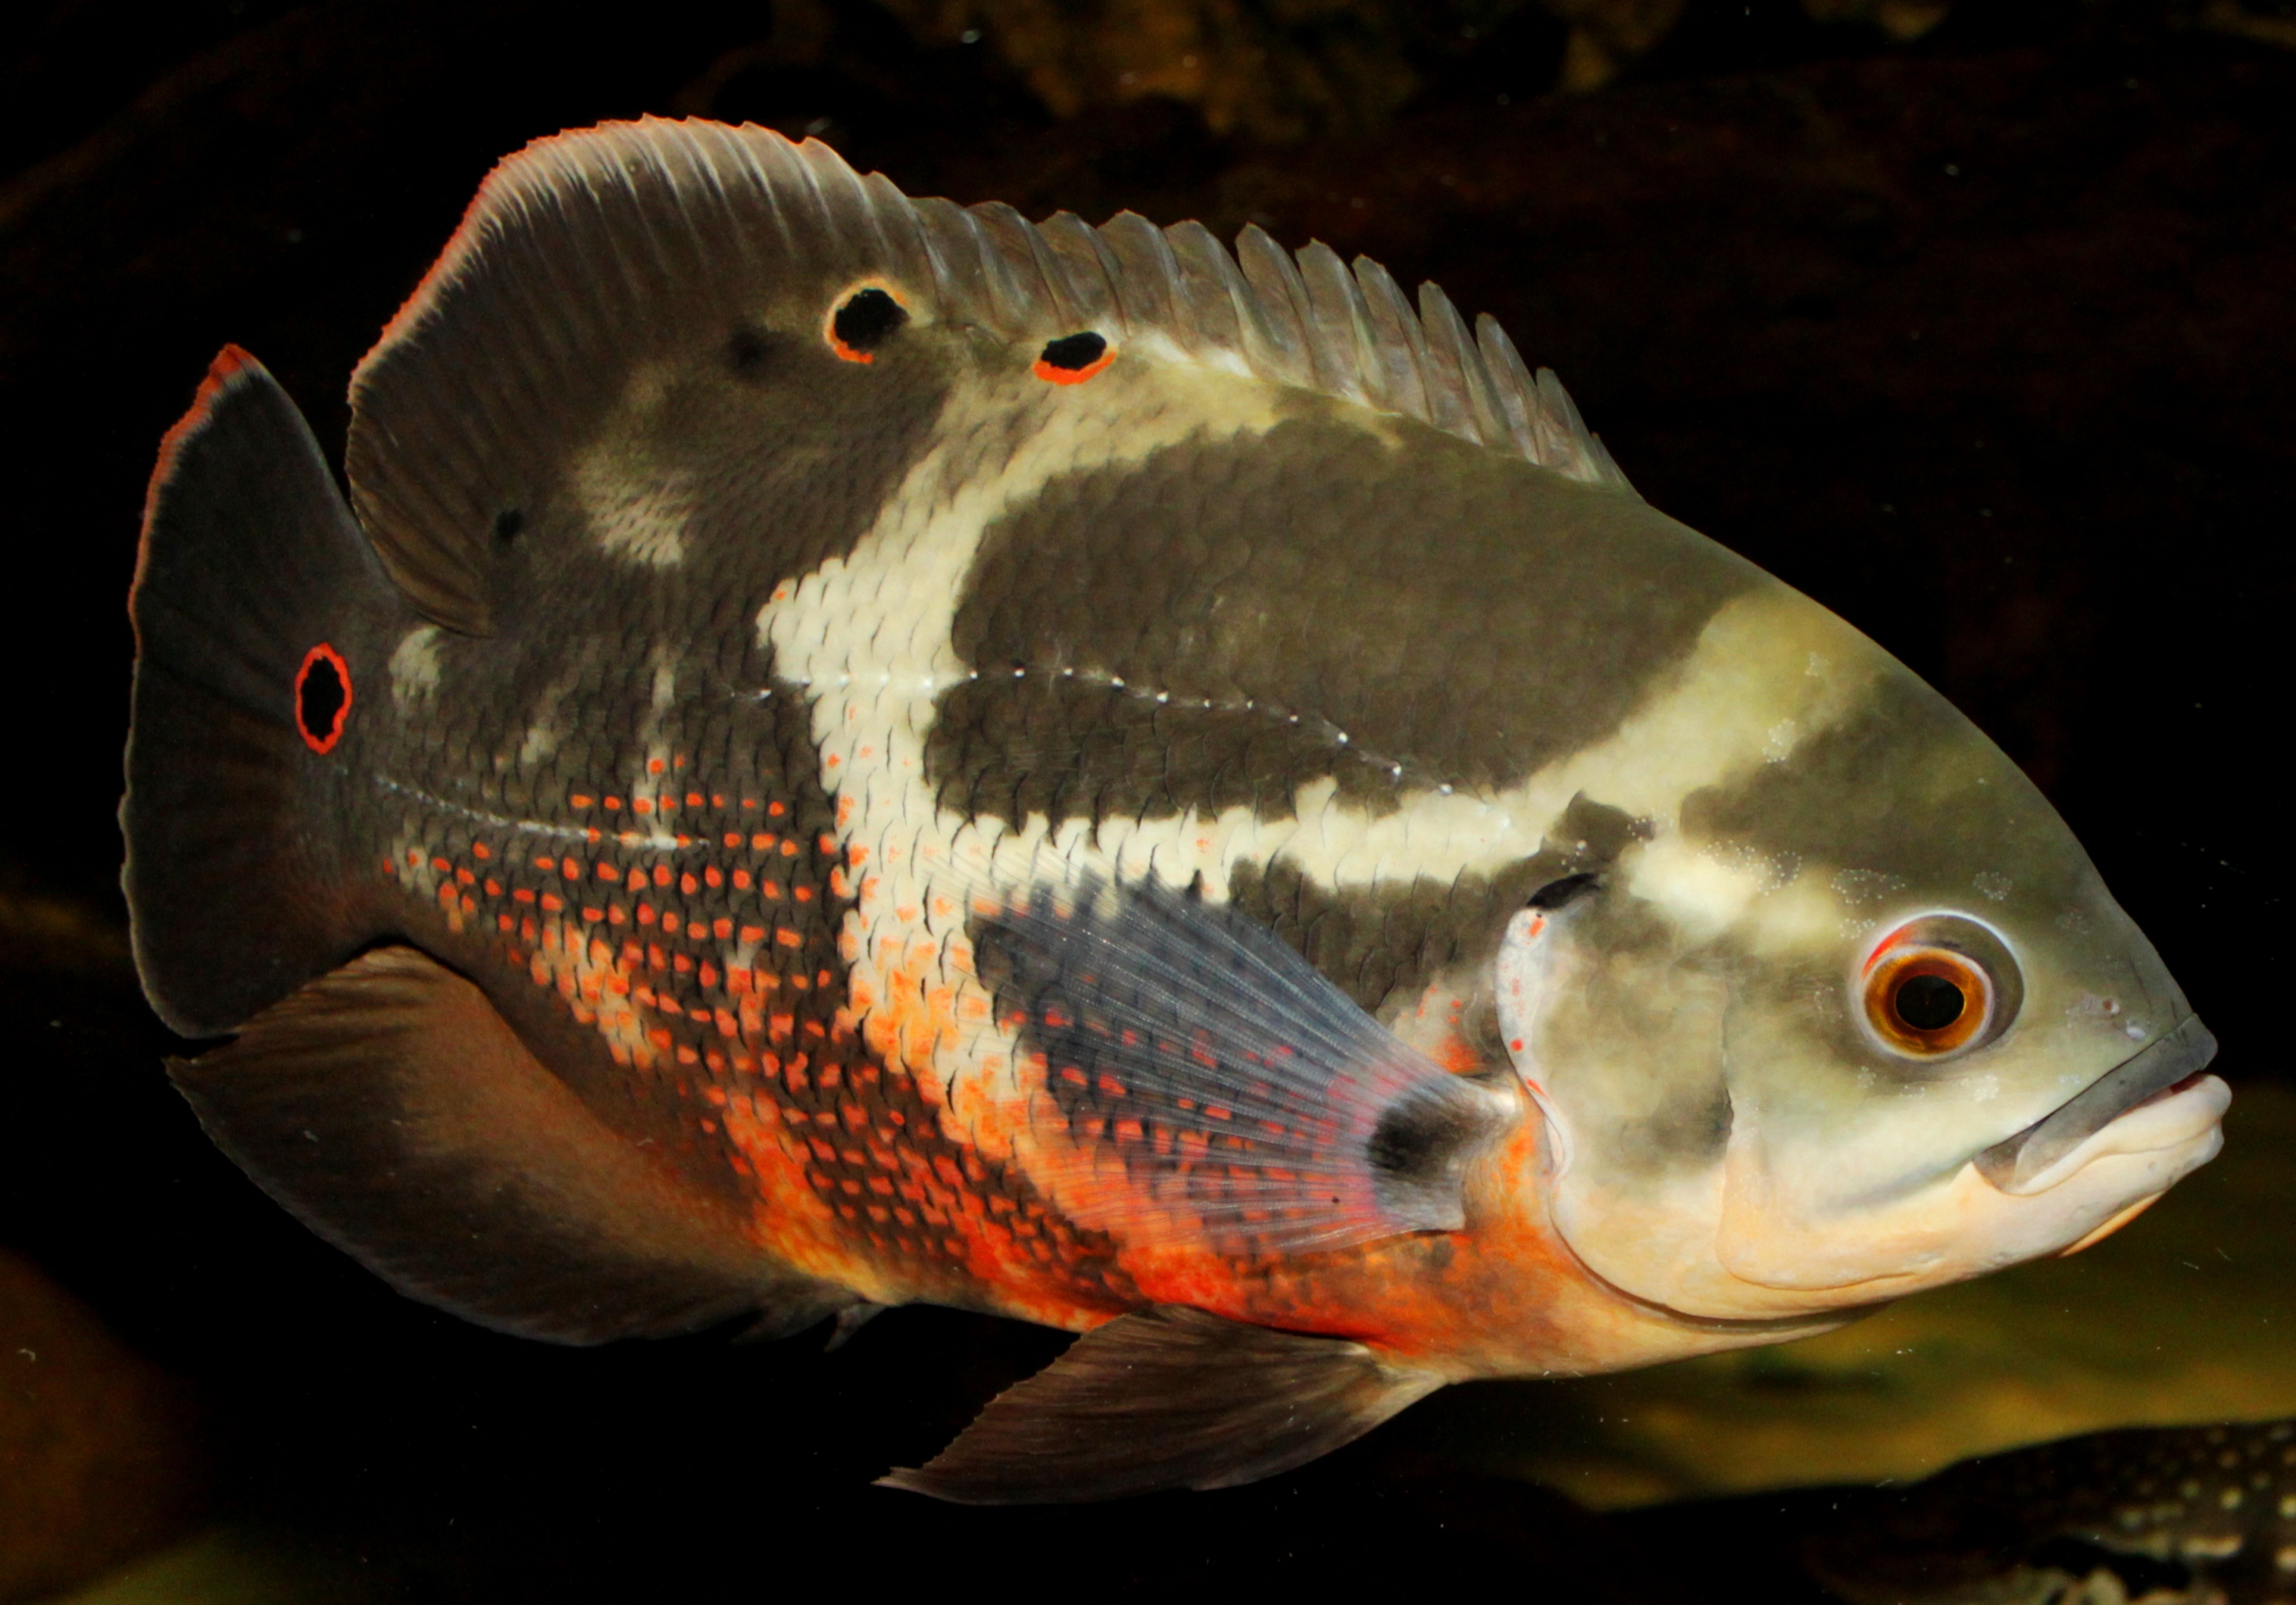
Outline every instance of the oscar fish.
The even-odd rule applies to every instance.
[[[354,377],[343,491],[293,403],[253,357],[227,348],[158,457],[131,602],[138,647],[122,817],[135,954],[152,1005],[182,1036],[230,1040],[170,1069],[212,1137],[277,1201],[406,1294],[500,1331],[577,1344],[740,1323],[770,1336],[931,1301],[1082,1334],[898,1487],[969,1502],[1078,1499],[1247,1481],[1306,1462],[1453,1381],[1589,1374],[1824,1330],[1899,1297],[2096,1240],[2215,1153],[2227,1097],[2206,1028],[2049,803],[1963,716],[1848,623],[1640,499],[1549,374],[1429,285],[1413,304],[1378,265],[1244,230],[1232,254],[1204,229],[923,201],[763,129],[651,120],[555,136],[503,162]]]

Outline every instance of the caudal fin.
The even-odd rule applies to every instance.
[[[410,617],[337,490],[308,423],[275,380],[246,352],[229,346],[216,358],[191,409],[164,439],[148,497],[130,611],[138,642],[122,824],[128,851],[124,876],[135,957],[148,999],[171,1028],[192,1037],[225,1032],[346,959],[375,935],[346,866],[341,830],[361,709],[382,664],[376,648]]]

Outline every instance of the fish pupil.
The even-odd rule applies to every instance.
[[[1943,976],[1924,974],[1909,977],[1899,987],[1893,1003],[1900,1021],[1916,1031],[1937,1031],[1959,1019],[1967,1004],[1961,988]]]
[[[872,287],[857,291],[839,307],[832,320],[832,330],[838,341],[856,352],[871,352],[907,321],[908,314],[899,302],[884,290]]]

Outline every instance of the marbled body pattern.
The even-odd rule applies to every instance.
[[[215,1137],[288,1206],[409,1292],[507,1330],[581,1342],[744,1319],[779,1332],[922,1299],[1091,1333],[906,1484],[958,1498],[1073,1497],[1260,1476],[1343,1442],[1447,1381],[1609,1368],[1813,1331],[1901,1294],[2094,1239],[2214,1151],[2222,1083],[2197,1074],[2214,1045],[2048,804],[1969,723],[1848,625],[1637,499],[1553,381],[1427,287],[1415,311],[1377,265],[1120,217],[1103,227],[918,201],[762,130],[647,122],[548,140],[506,163],[354,380],[347,504],[284,393],[244,353],[225,352],[156,472],[135,602],[140,651],[126,822],[137,954],[153,1002],[178,1030],[237,1040],[175,1071]]]

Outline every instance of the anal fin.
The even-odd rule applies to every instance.
[[[230,1045],[169,1068],[215,1141],[277,1201],[404,1293],[500,1331],[575,1344],[696,1330],[750,1311],[785,1332],[810,1324],[853,1300],[852,1295],[789,1270],[755,1243],[737,1210],[604,1123],[535,1056],[475,985],[411,947],[370,951],[265,1009]]]
[[[1049,1367],[1001,1393],[951,1445],[923,1468],[895,1470],[882,1484],[964,1504],[1074,1503],[1182,1488],[1206,1489],[1240,1485],[1291,1470],[1351,1442],[1443,1384],[1436,1375],[1392,1366],[1360,1342],[1276,1331],[1170,1305],[1119,1317],[1084,1335]]]

